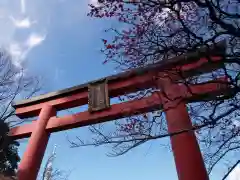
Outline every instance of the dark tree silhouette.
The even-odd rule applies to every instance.
[[[0,52],[0,174],[4,174],[8,176],[13,176],[16,170],[20,159],[18,155],[18,149],[19,143],[11,138],[8,134],[11,127],[23,122],[22,120],[17,119],[14,115],[14,110],[11,105],[14,99],[19,96],[27,98],[31,96],[39,90],[39,84],[37,78],[28,76],[23,69],[18,68],[14,65],[10,55],[6,51],[2,49]]]
[[[183,80],[185,85],[200,83],[221,76],[226,76],[232,90],[230,94],[219,96],[214,100],[192,103],[188,104],[188,108],[192,121],[194,125],[194,129],[199,139],[200,144],[209,173],[220,162],[226,163],[228,167],[235,163],[239,156],[235,155],[240,149],[240,144],[239,140],[240,132],[240,99],[239,95],[240,83],[240,0],[196,0],[192,1],[180,0],[102,0],[95,4],[90,4],[90,9],[89,16],[96,18],[106,18],[118,21],[120,25],[118,29],[113,27],[106,30],[108,34],[109,39],[102,39],[103,43],[103,49],[101,50],[106,56],[104,64],[110,61],[116,63],[116,67],[124,71],[134,68],[143,67],[149,64],[164,62],[174,57],[183,55],[190,52],[195,52],[204,47],[207,53],[212,48],[218,48],[219,42],[224,42],[225,46],[221,53],[223,65],[221,69],[202,75],[191,77]],[[166,123],[162,111],[158,111],[151,113],[132,117],[122,120],[115,121],[115,125],[109,133],[103,124],[90,127],[91,132],[95,135],[92,142],[85,142],[81,140],[71,143],[73,147],[88,145],[94,145],[113,144],[113,155],[120,155],[125,153],[137,146],[149,141],[173,135],[167,132]],[[119,100],[130,100],[143,97],[153,92],[153,88],[132,94],[121,96]],[[210,56],[208,60],[214,67],[214,62]]]

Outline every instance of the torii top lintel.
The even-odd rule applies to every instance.
[[[179,70],[181,71],[181,77],[187,78],[188,77],[212,71],[218,69],[223,66],[221,58],[225,53],[225,41],[222,41],[207,48],[206,47],[198,49],[197,51],[188,53],[174,58],[162,61],[156,64],[153,64],[143,68],[139,68],[135,69],[115,75],[104,78],[108,80],[109,92],[109,97],[114,97],[128,93],[134,92],[143,89],[149,88],[153,86],[153,76],[156,76],[156,73],[163,73],[172,71],[172,75],[174,76],[174,71]],[[88,84],[93,82],[91,82],[84,84],[70,88],[34,97],[30,99],[24,100],[13,104],[13,106],[16,110],[16,115],[21,118],[26,118],[31,117],[38,116],[39,113],[43,104],[47,103],[53,106],[58,110],[61,110],[87,104],[88,100]],[[208,63],[211,62],[211,65]]]

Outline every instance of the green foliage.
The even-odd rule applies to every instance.
[[[18,148],[19,144],[18,142],[13,140],[10,136],[8,136],[9,129],[8,124],[1,120],[0,121],[0,173],[3,174],[11,176],[15,174],[16,171],[18,166],[18,162],[20,161],[20,157],[18,155]]]

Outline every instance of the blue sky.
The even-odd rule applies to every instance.
[[[117,25],[110,21],[98,20],[91,19],[86,16],[88,9],[87,4],[89,0],[0,0],[0,45],[10,51],[13,56],[13,63],[20,67],[24,66],[31,73],[40,77],[43,85],[42,93],[53,91],[69,87],[112,74],[117,73],[114,68],[114,64],[102,65],[103,57],[99,51],[101,47],[102,43],[100,38],[105,36],[104,28]],[[54,163],[55,168],[72,171],[69,180],[93,180],[100,179],[109,180],[136,179],[140,180],[151,179],[160,179],[177,180],[176,172],[172,154],[169,149],[160,145],[168,143],[167,139],[148,143],[123,156],[115,158],[106,157],[106,153],[110,151],[109,147],[88,147],[71,149],[69,144],[66,139],[66,133],[73,138],[77,135],[86,138],[91,137],[86,128],[82,128],[63,132],[52,134],[49,142],[44,160],[51,154],[55,144],[57,144],[57,157]],[[218,180],[221,176],[221,169],[217,169],[213,175],[211,180]],[[22,156],[27,144],[27,140],[21,140],[20,155]]]

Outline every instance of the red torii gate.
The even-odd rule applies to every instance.
[[[19,180],[36,180],[37,175],[41,164],[48,141],[51,133],[64,130],[100,123],[147,112],[158,110],[161,106],[165,110],[169,133],[177,132],[188,129],[192,129],[192,124],[186,109],[186,103],[196,100],[201,100],[202,95],[207,95],[208,100],[214,99],[217,95],[225,94],[227,86],[227,80],[225,77],[199,84],[193,85],[187,87],[179,82],[184,78],[190,77],[213,71],[223,67],[222,58],[221,58],[225,51],[225,45],[221,43],[209,49],[205,48],[200,49],[196,52],[191,53],[161,62],[161,63],[123,73],[105,78],[107,79],[108,91],[109,96],[113,97],[157,86],[162,91],[153,93],[151,96],[139,99],[112,105],[107,109],[101,111],[93,112],[87,111],[61,117],[56,116],[57,111],[83,105],[88,103],[88,87],[89,83],[63,90],[36,97],[14,104],[16,111],[16,115],[21,118],[25,118],[39,116],[38,119],[29,124],[22,125],[11,129],[11,136],[16,139],[30,137],[29,143],[19,166],[17,175]],[[179,180],[209,180],[208,176],[194,131],[189,131],[170,137]]]

